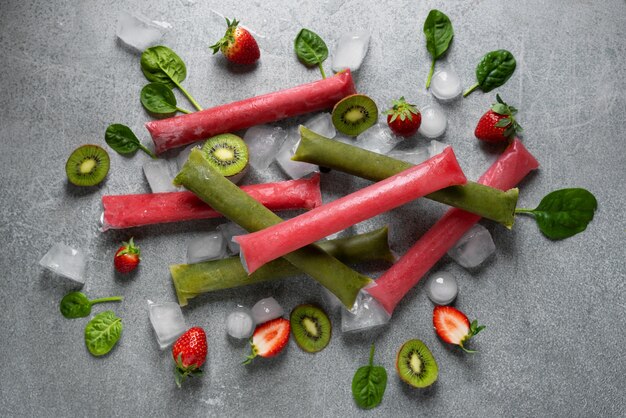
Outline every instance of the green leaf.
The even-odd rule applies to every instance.
[[[352,381],[352,391],[354,399],[358,406],[364,409],[370,409],[375,407],[381,403],[386,388],[387,380],[387,374],[385,368],[381,366],[373,366],[374,345],[372,345],[370,352],[369,365],[360,367],[356,372]]]
[[[328,58],[328,49],[325,43],[319,35],[303,27],[295,38],[294,47],[299,60],[305,65],[309,67],[315,66],[317,65],[321,70],[323,78],[326,78],[321,64]]]
[[[90,353],[95,356],[101,356],[107,354],[115,345],[121,336],[122,330],[122,324],[121,319],[116,316],[112,311],[104,311],[95,316],[85,327],[85,343]]]
[[[428,15],[424,23],[423,31],[426,38],[426,45],[427,49],[433,58],[435,60],[439,59],[447,50],[453,38],[454,34],[451,22],[447,15],[438,10],[431,10]]]
[[[186,77],[186,66],[180,57],[170,49],[164,46],[155,46],[147,49],[143,52],[140,61],[142,70],[145,76],[149,81],[162,83],[171,87],[178,86]]]
[[[153,158],[157,158],[154,154],[141,144],[139,140],[129,127],[121,124],[113,124],[108,126],[105,135],[105,142],[114,150],[120,154],[129,154],[135,152],[138,148],[145,152]]]
[[[508,126],[511,122],[511,120],[507,118],[502,118],[504,119],[500,119],[495,125],[497,127],[504,127]]]
[[[152,115],[160,117],[169,117],[174,115],[178,111],[176,98],[170,87],[163,83],[153,82],[144,86],[141,91],[140,98],[142,104],[147,111]]]
[[[506,50],[497,50],[487,53],[481,60],[476,69],[476,77],[481,89],[486,93],[504,84],[512,75],[516,67],[516,61],[512,54]]]
[[[554,191],[544,197],[536,209],[516,209],[516,213],[527,213],[533,215],[537,222],[539,228],[544,235],[551,239],[556,240],[568,238],[585,230],[589,222],[593,219],[595,210],[597,209],[597,200],[591,192],[581,188],[568,188]]]
[[[64,296],[60,304],[60,310],[63,316],[68,319],[86,317],[91,313],[91,303],[85,294],[78,292],[71,292]]]

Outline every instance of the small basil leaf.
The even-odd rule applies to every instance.
[[[121,154],[127,154],[135,152],[139,148],[140,142],[139,140],[129,127],[121,124],[112,124],[107,129],[105,133],[105,140],[108,145],[117,152]]]
[[[68,319],[86,317],[91,313],[91,308],[92,304],[85,294],[78,292],[71,292],[64,296],[60,303],[60,310],[63,316]]]
[[[387,373],[383,366],[374,366],[373,362],[374,346],[372,345],[370,353],[369,365],[360,367],[356,372],[352,381],[352,391],[354,399],[358,406],[364,409],[370,409],[375,407],[381,403],[386,388],[387,380]]]
[[[481,88],[484,92],[488,92],[504,84],[512,75],[516,67],[516,61],[512,54],[506,50],[498,50],[487,53],[481,60],[476,69],[476,74],[477,80]]]
[[[115,315],[112,311],[104,311],[95,316],[85,327],[85,343],[90,353],[95,356],[101,356],[107,354],[115,345],[121,336],[122,330],[122,323],[120,318]]]
[[[186,77],[186,66],[180,57],[170,49],[164,46],[155,46],[147,49],[143,52],[140,61],[143,74],[150,81],[162,83],[172,87],[181,83]]]
[[[164,84],[156,82],[152,82],[143,87],[141,91],[140,98],[142,104],[149,113],[161,117],[166,117],[173,116],[177,111],[177,105],[176,98],[170,87]]]
[[[451,22],[447,15],[440,11],[433,9],[429,13],[424,23],[423,29],[426,39],[426,45],[427,49],[433,58],[435,60],[439,59],[447,50],[453,38],[454,34]]]
[[[517,209],[516,213],[528,213],[534,216],[542,233],[551,239],[556,240],[564,239],[579,233],[585,230],[589,222],[593,219],[595,210],[597,209],[597,201],[593,194],[586,190],[581,188],[568,188],[554,191],[545,196],[541,201],[537,208],[532,210],[526,209]]]
[[[311,67],[320,64],[326,60],[328,56],[328,49],[325,43],[319,35],[307,29],[302,28],[295,39],[294,47],[299,60],[305,65]]]

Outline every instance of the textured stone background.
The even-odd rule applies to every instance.
[[[590,1],[372,1],[334,0],[298,4],[288,1],[259,1],[230,5],[198,0],[121,2],[20,1],[6,0],[0,4],[0,44],[2,52],[0,134],[0,232],[3,236],[0,338],[0,416],[144,416],[149,415],[238,416],[625,416],[625,298],[625,174],[624,121],[626,117],[626,6],[624,0]],[[365,27],[373,33],[369,53],[355,79],[359,90],[372,96],[384,108],[400,94],[422,106],[432,100],[423,88],[429,64],[421,27],[430,8],[445,10],[454,23],[455,39],[444,63],[457,69],[466,87],[474,81],[474,67],[485,52],[504,47],[514,52],[519,66],[507,84],[496,91],[520,109],[519,119],[526,130],[524,142],[543,165],[521,185],[520,207],[534,207],[547,192],[564,187],[586,187],[598,197],[599,209],[586,233],[555,243],[541,236],[531,218],[520,218],[512,232],[486,221],[498,247],[496,257],[477,271],[467,272],[446,257],[435,267],[453,272],[461,283],[457,306],[489,327],[474,341],[479,354],[469,356],[440,342],[431,327],[432,305],[419,284],[398,307],[389,326],[372,334],[341,335],[337,314],[331,346],[315,356],[300,351],[293,342],[280,357],[244,367],[239,364],[247,348],[228,341],[222,323],[234,303],[250,304],[272,294],[288,310],[305,301],[320,301],[319,288],[306,278],[212,294],[196,300],[184,311],[188,322],[206,327],[210,349],[204,377],[177,391],[173,381],[170,353],[159,351],[148,320],[146,300],[174,301],[167,265],[185,260],[186,241],[200,232],[213,229],[220,221],[207,221],[103,233],[96,231],[101,195],[148,192],[141,168],[146,155],[124,158],[111,151],[112,167],[106,183],[94,190],[78,189],[67,184],[63,166],[72,149],[83,143],[103,144],[106,125],[116,122],[127,124],[148,144],[150,139],[142,124],[149,119],[139,104],[139,92],[145,81],[139,67],[139,57],[120,45],[115,38],[116,14],[121,10],[136,10],[175,26],[165,41],[186,61],[189,74],[184,86],[206,107],[315,80],[319,74],[300,65],[292,52],[292,41],[301,26],[315,30],[332,46],[340,33]],[[58,313],[58,302],[69,288],[43,272],[36,262],[57,240],[85,250],[89,255],[85,292],[92,296],[123,294],[126,301],[112,307],[125,321],[121,343],[105,358],[91,358],[83,344],[85,320],[66,320]],[[453,146],[469,178],[477,178],[496,157],[498,150],[482,146],[473,137],[473,126],[496,95],[479,93],[445,106],[450,124],[443,141]],[[210,9],[239,18],[261,35],[262,60],[252,71],[234,71],[221,56],[210,56],[207,46],[221,36],[225,27]],[[418,201],[353,228],[360,232],[389,223],[395,249],[402,254],[446,209],[430,201]],[[395,352],[409,338],[420,338],[431,348],[440,366],[439,382],[427,390],[415,390],[400,382],[394,371]],[[371,412],[360,411],[352,402],[350,384],[355,368],[366,363],[370,343],[377,343],[376,360],[388,369],[389,381],[383,404]],[[129,278],[115,275],[111,259],[120,241],[133,235],[142,248],[144,260],[137,274]],[[368,183],[334,171],[322,178],[324,197],[328,201]],[[251,173],[248,183],[285,178],[275,165],[265,173]],[[407,149],[427,142],[418,137],[407,142]],[[367,266],[363,271],[377,275],[382,266]],[[299,120],[281,121],[281,126],[293,126]]]

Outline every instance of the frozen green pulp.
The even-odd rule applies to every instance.
[[[323,137],[300,125],[301,140],[292,160],[306,162],[334,169],[374,181],[379,181],[399,173],[413,166],[412,164]],[[514,222],[514,217],[518,196],[518,189],[514,188],[507,191],[503,191],[476,183],[468,181],[465,185],[449,187],[430,194],[425,197],[481,216],[493,220],[511,228]]]
[[[200,150],[194,149],[183,167],[174,180],[175,184],[182,185],[223,215],[238,224],[249,232],[254,232],[282,222],[281,218],[265,207],[223,176],[209,164]],[[346,307],[352,308],[359,290],[373,281],[369,278],[355,271],[327,253],[314,243],[288,254],[283,257],[293,265],[316,280],[338,297]]]

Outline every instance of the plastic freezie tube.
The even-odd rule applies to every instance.
[[[242,263],[250,274],[266,263],[360,222],[386,212],[434,191],[453,185],[465,184],[466,179],[457,161],[452,148],[448,147],[443,152],[420,164],[395,175],[288,220],[259,231],[245,235],[236,236],[232,239],[239,244]]]

